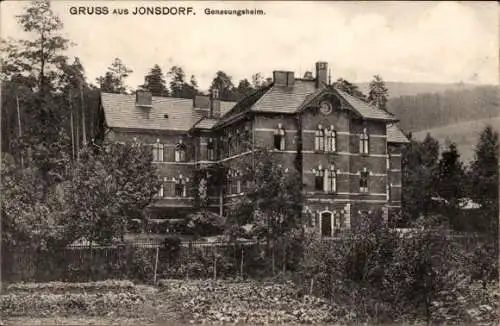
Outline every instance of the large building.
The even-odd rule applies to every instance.
[[[106,141],[125,141],[136,140],[150,145],[163,185],[150,211],[158,218],[182,218],[194,210],[194,199],[187,190],[197,168],[223,162],[230,168],[227,185],[218,189],[209,188],[209,207],[222,215],[232,199],[243,191],[237,161],[248,159],[255,147],[268,147],[281,157],[282,163],[302,171],[303,189],[307,199],[305,210],[314,216],[308,225],[318,228],[323,236],[328,236],[343,228],[349,228],[369,212],[381,208],[387,217],[399,211],[401,203],[401,150],[408,140],[396,124],[397,120],[394,116],[344,92],[328,84],[328,68],[325,62],[317,62],[315,78],[296,78],[293,71],[274,71],[272,83],[236,103],[219,101],[217,91],[209,97],[197,96],[192,100],[164,97],[152,97],[150,93],[138,91],[135,95],[101,93],[101,104],[104,114]]]

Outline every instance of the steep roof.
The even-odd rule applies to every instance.
[[[202,118],[202,113],[194,109],[192,99],[187,99],[164,97],[152,97],[152,107],[149,111],[149,117],[145,113],[146,108],[136,107],[134,95],[108,93],[101,93],[101,100],[104,111],[107,126],[111,128],[162,130],[187,131]],[[220,101],[221,115],[227,112],[237,103]],[[166,113],[169,118],[164,118]]]
[[[387,134],[387,140],[388,142],[397,143],[409,143],[408,139],[403,132],[397,125],[393,124],[387,124],[386,130]]]
[[[266,112],[290,114],[296,113],[318,96],[325,92],[332,92],[339,96],[347,105],[351,109],[364,118],[391,121],[398,121],[393,115],[377,108],[372,105],[346,93],[336,88],[328,87],[316,88],[315,80],[296,79],[292,88],[272,84],[261,90],[256,92],[240,102],[230,111],[222,117],[221,121],[217,125],[223,124],[239,113],[248,112]]]

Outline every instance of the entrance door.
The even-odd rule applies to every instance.
[[[332,214],[328,212],[325,212],[321,214],[321,224],[322,236],[327,237],[331,237],[332,233]]]

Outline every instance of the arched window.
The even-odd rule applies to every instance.
[[[322,166],[320,164],[318,168],[319,169],[313,169],[313,173],[315,174],[315,190],[318,191],[323,191],[324,189],[324,181],[325,171],[324,171]]]
[[[176,146],[175,151],[175,162],[182,162],[186,161],[186,147],[183,143],[182,138]]]
[[[323,129],[321,125],[318,125],[318,128],[315,133],[315,151],[324,151],[324,138],[325,134]]]
[[[163,144],[161,144],[159,139],[157,139],[156,143],[152,145],[153,149],[153,161],[156,162],[163,162],[164,155],[163,150]]]
[[[360,173],[360,192],[364,193],[368,192],[368,183],[369,173],[365,167],[362,172],[361,170]]]
[[[336,183],[337,174],[335,170],[335,166],[333,165],[331,165],[329,171],[328,171],[327,190],[329,192],[336,192],[336,188],[337,182]]]
[[[274,148],[281,151],[285,150],[285,130],[283,129],[281,124],[279,124],[277,129],[275,129],[274,134]]]
[[[326,130],[325,135],[325,139],[326,151],[329,152],[335,152],[336,150],[336,139],[337,133],[332,125]]]
[[[368,154],[369,152],[369,136],[366,128],[364,128],[362,134],[360,135],[359,152],[363,154]]]

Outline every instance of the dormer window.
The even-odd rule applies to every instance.
[[[153,162],[163,162],[164,155],[163,144],[161,144],[159,139],[157,139],[156,143],[152,145],[153,149]]]
[[[332,125],[326,130],[325,137],[326,151],[331,152],[336,152],[336,143],[337,133]]]
[[[184,143],[183,144],[182,140],[181,138],[175,148],[175,162],[182,162],[186,161],[186,147]]]
[[[362,154],[368,154],[369,152],[369,136],[366,128],[364,128],[362,134],[360,135],[359,152]]]
[[[368,183],[369,173],[365,167],[362,172],[361,170],[360,173],[360,192],[363,193],[367,193],[368,191]]]
[[[325,134],[323,129],[321,125],[318,125],[318,128],[315,133],[315,151],[320,152],[324,151],[324,138]]]
[[[275,129],[274,134],[274,148],[277,150],[284,151],[285,149],[285,131],[282,126],[283,125],[279,124],[277,129]]]

